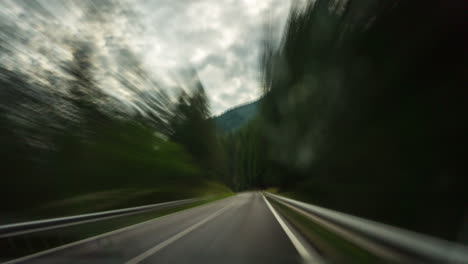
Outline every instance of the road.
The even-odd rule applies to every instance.
[[[301,255],[301,240],[296,240],[295,233],[288,230],[288,224],[281,222],[264,199],[261,193],[255,192],[241,194],[212,203],[186,210],[113,232],[81,242],[59,248],[25,259],[18,263],[124,263],[128,264],[139,263],[301,263],[304,259],[304,251]]]

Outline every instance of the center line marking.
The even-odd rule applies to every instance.
[[[225,207],[222,208],[201,221],[195,224],[180,232],[166,240],[160,243],[139,255],[128,261],[124,263],[126,264],[134,264],[139,263],[157,252],[186,235],[193,231],[205,223],[219,215],[230,207],[231,203]]]

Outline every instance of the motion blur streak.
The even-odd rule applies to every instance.
[[[0,226],[52,218],[69,217],[192,198],[198,201],[194,206],[249,190],[263,190],[315,205],[462,244],[468,243],[467,159],[465,153],[468,146],[466,37],[467,33],[466,0],[391,1],[385,0],[238,0],[135,0],[1,0],[0,9]],[[211,251],[202,257],[228,261],[253,262],[256,249],[267,260],[284,261],[299,259],[291,243],[256,193],[235,198],[246,204],[236,217],[232,208],[147,259],[171,259],[185,244],[193,255],[200,241],[210,241]],[[18,258],[189,208],[185,205],[152,213],[133,215],[0,239],[0,261]],[[292,230],[314,230],[307,241],[326,261],[361,262],[364,258],[381,260],[325,228],[321,229],[299,216],[272,202],[273,206]],[[214,243],[213,233],[224,228],[244,239],[230,244],[227,236]],[[170,228],[174,234],[197,221],[186,217]],[[268,245],[254,244],[251,252],[242,244],[247,240],[258,241],[271,239]],[[135,239],[141,241],[164,232],[159,229]],[[133,258],[156,244],[143,248],[130,248]],[[228,252],[234,256],[224,259],[218,252]],[[265,257],[262,250],[275,252]]]
[[[33,219],[94,212],[194,197],[202,195],[231,193],[229,188],[220,183],[217,171],[219,149],[206,93],[196,70],[188,63],[161,77],[150,71],[133,50],[139,50],[134,42],[143,26],[132,11],[134,7],[125,1],[63,1],[1,1],[0,6],[0,127],[2,189],[0,197],[3,201],[0,212],[2,224]]]
[[[254,167],[262,176],[253,179],[262,185],[275,186],[304,200],[323,206],[448,239],[467,242],[467,226],[466,157],[462,154],[467,145],[468,127],[466,116],[467,104],[466,44],[465,38],[467,26],[464,11],[467,1],[369,1],[365,0],[335,1],[316,0],[311,2],[305,9],[292,9],[280,50],[275,50],[266,42],[264,60],[264,96],[261,100],[261,114],[259,119],[241,133],[247,140],[240,136],[234,140],[242,142],[253,139],[263,151],[257,155],[259,163]]]

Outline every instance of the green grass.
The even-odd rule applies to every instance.
[[[59,200],[49,202],[28,210],[17,213],[14,217],[14,222],[19,222],[36,220],[48,218],[59,217],[84,214],[125,208],[170,201],[197,197],[206,198],[217,197],[234,193],[227,187],[219,183],[210,181],[186,183],[173,183],[155,187],[117,189],[100,191],[80,194]],[[9,223],[1,220],[0,220],[4,225]]]
[[[279,188],[275,187],[270,187],[266,189],[265,192],[273,193],[274,194],[278,194],[279,192]]]
[[[347,240],[343,238],[303,215],[280,203],[272,199],[268,199],[272,204],[291,224],[297,228],[299,232],[305,236],[324,257],[328,262],[326,263],[361,263],[365,264],[378,263],[389,263]]]

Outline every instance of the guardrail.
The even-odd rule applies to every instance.
[[[104,233],[112,229],[119,229],[127,225],[125,216],[139,215],[139,214],[155,212],[162,210],[170,209],[204,200],[203,198],[187,199],[160,203],[128,208],[72,216],[55,218],[4,225],[0,225],[0,262],[11,261],[22,257],[53,248],[56,248],[66,244],[75,243],[84,239],[98,235],[104,226]],[[109,222],[103,220],[110,220],[110,227],[105,227]]]
[[[188,199],[166,202],[142,206],[107,211],[66,217],[55,218],[43,220],[25,222],[5,225],[0,225],[0,239],[5,238],[28,234],[36,232],[60,228],[87,223],[109,219],[139,213],[162,209],[187,204],[197,202],[203,200],[200,198],[191,198],[193,199]]]
[[[266,197],[286,206],[305,216],[319,225],[358,246],[391,263],[468,263],[468,247],[463,245],[443,240],[395,227],[362,218],[342,213],[277,195],[265,192]]]

